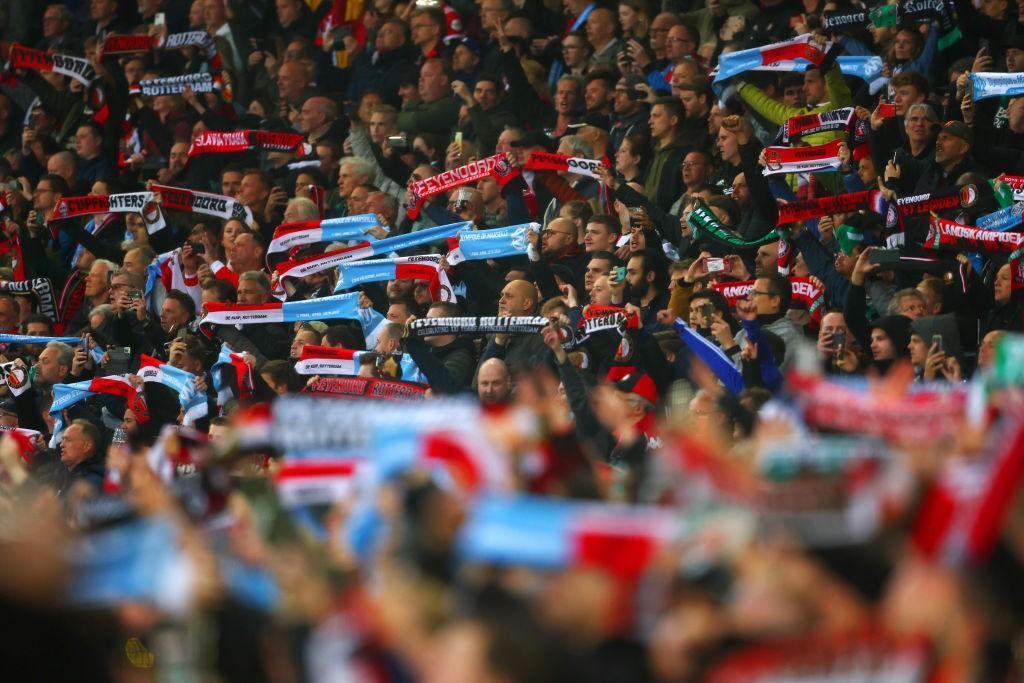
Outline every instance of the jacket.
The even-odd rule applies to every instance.
[[[447,139],[458,121],[459,105],[455,98],[450,96],[445,96],[431,102],[418,102],[410,105],[399,112],[397,120],[397,127],[411,136],[420,133],[434,133],[442,136]]]
[[[849,106],[852,102],[852,96],[838,65],[835,65],[825,73],[826,88],[829,99],[817,105],[802,107],[790,107],[768,96],[760,89],[752,85],[744,83],[739,88],[738,93],[743,102],[753,110],[755,114],[775,125],[781,125],[794,116],[819,113],[838,108]],[[805,136],[804,141],[811,145],[823,144],[837,138],[845,138],[845,133],[827,132]]]
[[[668,212],[671,206],[681,193],[683,188],[681,172],[682,163],[685,156],[691,148],[678,136],[670,142],[660,147],[655,153],[647,172],[644,187],[644,194],[663,211]]]

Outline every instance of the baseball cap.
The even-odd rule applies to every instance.
[[[482,46],[476,39],[468,36],[459,35],[457,36],[447,36],[442,40],[454,52],[456,46],[461,45],[465,46],[477,55],[477,57],[481,57],[483,52]]]
[[[974,144],[974,138],[973,131],[962,121],[953,120],[945,123],[942,128],[942,131],[948,134],[961,139],[971,146]]]
[[[590,113],[585,115],[578,121],[567,125],[568,129],[578,130],[586,126],[591,126],[602,130],[608,132],[610,127],[608,117],[598,113]]]
[[[630,393],[642,398],[652,405],[657,403],[658,397],[657,389],[655,384],[648,374],[638,371],[634,371],[618,380],[613,383],[616,389],[625,393]]]

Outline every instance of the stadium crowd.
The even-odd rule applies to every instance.
[[[1019,499],[1024,462],[1024,0],[898,0],[868,6],[857,0],[412,0],[5,0],[0,6],[0,672],[3,680],[418,681],[432,682],[1009,681],[1024,677],[1024,510]]]

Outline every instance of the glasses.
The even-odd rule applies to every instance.
[[[691,44],[695,42],[691,39],[685,38],[681,38],[675,37],[677,38],[668,38],[667,42],[672,43],[687,43]]]
[[[542,233],[545,235],[556,234],[558,234],[566,236],[573,236],[569,233],[561,231],[546,230]]]
[[[757,295],[768,296],[774,296],[776,295],[770,292],[760,291],[752,288],[748,294],[748,298],[752,298]]]
[[[685,168],[703,167],[705,162],[689,161],[687,162],[683,162],[682,166]]]

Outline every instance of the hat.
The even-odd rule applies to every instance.
[[[536,130],[526,132],[524,136],[518,140],[511,143],[510,146],[518,148],[529,147],[540,147],[549,152],[553,152],[556,148],[555,142],[542,131]]]
[[[910,338],[911,320],[905,316],[901,315],[892,315],[877,319],[870,324],[871,329],[879,328],[883,330],[892,342],[895,348],[898,357],[904,357],[909,356],[909,351],[908,346]]]
[[[464,45],[479,57],[482,57],[483,49],[479,42],[474,38],[467,36],[446,36],[442,41],[450,47],[453,52],[458,45]]]
[[[623,392],[633,394],[645,400],[652,405],[657,403],[658,397],[657,389],[655,384],[648,374],[637,371],[634,371],[613,383],[616,389]]]
[[[955,356],[959,358],[962,352],[958,325],[954,313],[940,315],[928,316],[917,319],[910,324],[912,332],[922,338],[924,342],[930,346],[935,335],[942,335],[942,347],[947,356]]]
[[[961,139],[971,146],[974,144],[974,138],[973,131],[962,121],[951,120],[944,124],[941,131],[953,136]]]
[[[858,246],[866,246],[868,243],[869,233],[864,232],[859,228],[848,223],[844,223],[834,228],[834,232],[842,253],[847,256],[851,256],[854,248]]]
[[[610,127],[608,117],[598,113],[590,113],[585,115],[576,122],[568,124],[568,129],[578,130],[586,126],[590,126],[608,132]]]

